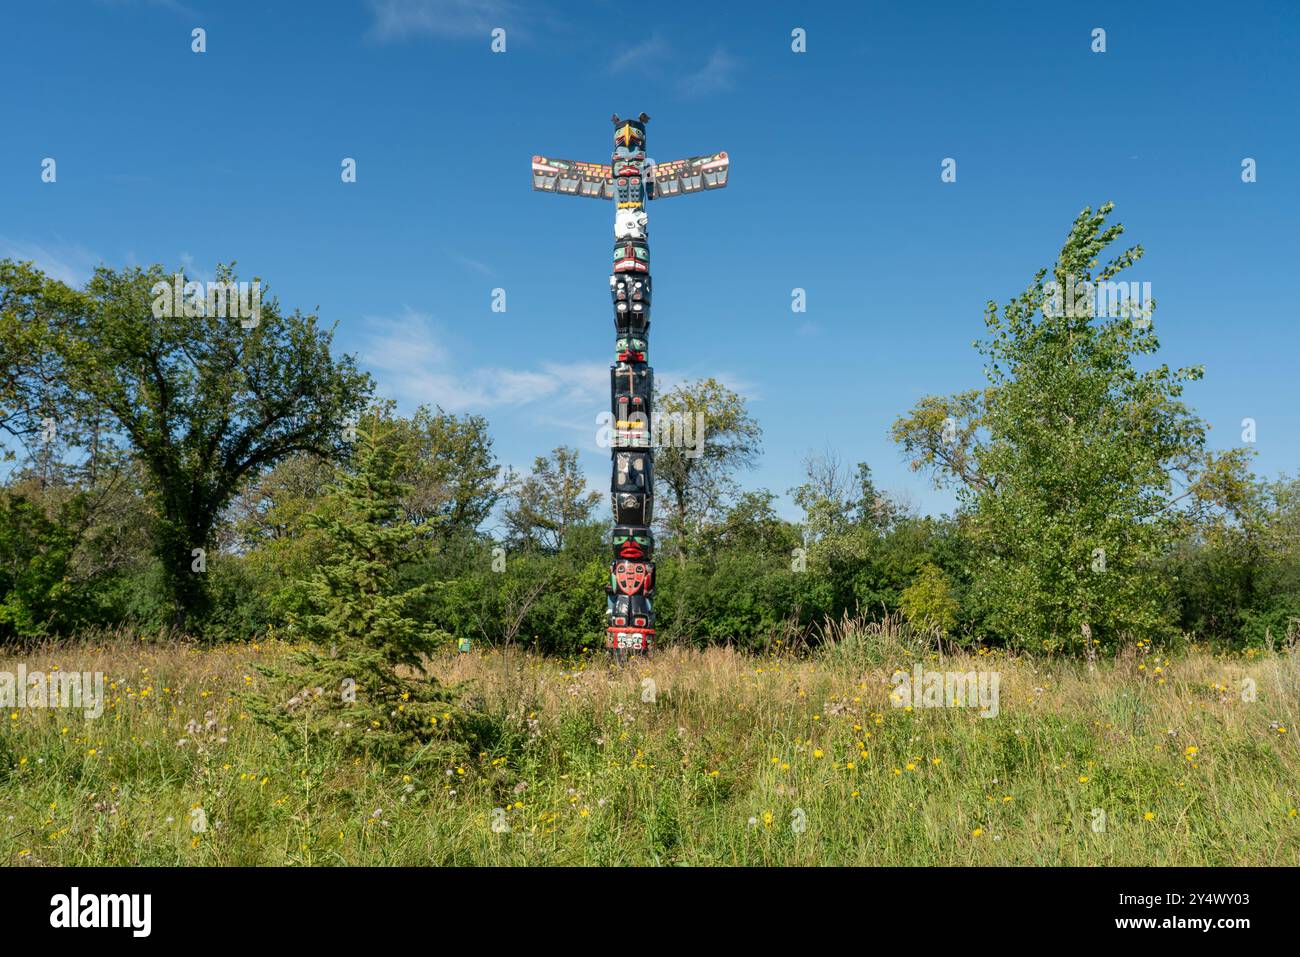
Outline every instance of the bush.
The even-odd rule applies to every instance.
[[[921,566],[913,583],[901,593],[900,606],[909,623],[915,628],[925,632],[933,632],[942,637],[948,636],[957,624],[958,606],[953,596],[951,586],[945,573],[932,563],[928,562]]]

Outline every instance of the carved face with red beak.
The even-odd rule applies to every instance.
[[[616,356],[619,362],[646,362],[647,343],[645,338],[637,336],[620,336],[616,342]]]

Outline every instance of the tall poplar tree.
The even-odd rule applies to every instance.
[[[1093,650],[1126,637],[1149,637],[1169,627],[1168,588],[1155,563],[1187,518],[1178,505],[1209,494],[1235,471],[1237,456],[1214,457],[1205,451],[1206,425],[1180,401],[1185,384],[1203,376],[1201,366],[1173,370],[1150,359],[1159,349],[1150,303],[1114,296],[1118,274],[1142,257],[1140,245],[1126,249],[1099,267],[1103,252],[1123,231],[1122,224],[1106,224],[1110,203],[1078,215],[1052,270],[1040,270],[1026,290],[1000,308],[991,300],[985,309],[986,339],[977,345],[985,360],[986,388],[945,398],[927,397],[893,426],[893,435],[913,457],[913,468],[933,468],[939,480],[955,483],[980,550],[974,593],[991,628],[1004,638],[1038,647]]]

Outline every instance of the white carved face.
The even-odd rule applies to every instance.
[[[648,225],[648,215],[644,210],[630,209],[625,209],[616,211],[615,230],[615,239],[645,239]]]

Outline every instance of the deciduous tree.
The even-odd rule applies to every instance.
[[[116,270],[101,266],[87,286],[80,310],[63,331],[59,346],[73,387],[110,413],[149,476],[157,517],[153,541],[174,610],[175,627],[198,626],[208,598],[197,550],[209,548],[216,520],[247,479],[296,452],[333,456],[342,450],[344,421],[365,403],[371,387],[369,377],[358,371],[352,357],[331,355],[332,332],[321,328],[315,316],[284,312],[264,290],[256,323],[237,315],[155,316],[156,285],[173,281],[159,266]],[[231,266],[218,268],[218,282],[237,281]]]
[[[1075,220],[1052,270],[1040,270],[1026,290],[1000,308],[990,300],[985,315],[987,338],[978,346],[984,357],[988,387],[945,398],[927,397],[893,426],[893,435],[913,457],[913,467],[933,469],[940,480],[954,482],[981,550],[975,590],[993,628],[1003,636],[1033,645],[1084,647],[1090,654],[1099,643],[1155,634],[1168,625],[1167,590],[1154,564],[1186,519],[1177,506],[1210,491],[1203,477],[1223,470],[1224,462],[1205,452],[1206,425],[1180,401],[1185,384],[1202,377],[1200,366],[1174,370],[1149,360],[1159,349],[1150,304],[1131,304],[1099,316],[1092,296],[1062,297],[1058,291],[1100,289],[1143,255],[1140,245],[1124,250],[1097,268],[1104,251],[1124,231],[1120,224],[1106,224],[1111,204],[1084,210]]]
[[[685,561],[692,539],[700,533],[707,522],[719,520],[735,490],[734,473],[755,463],[761,450],[762,429],[749,412],[744,397],[711,378],[682,384],[655,400],[655,431],[662,435],[675,434],[662,428],[662,423],[675,419],[682,427],[674,433],[693,440],[692,446],[676,443],[655,449],[655,482],[659,520],[680,560]]]
[[[554,449],[550,456],[537,456],[531,473],[520,481],[511,494],[511,502],[504,512],[505,523],[511,540],[520,547],[536,547],[551,553],[561,551],[570,530],[590,520],[594,509],[603,498],[598,491],[588,491],[586,479],[579,466],[577,449],[562,446]]]

